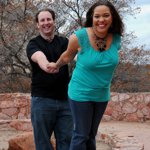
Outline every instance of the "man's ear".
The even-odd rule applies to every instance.
[[[39,28],[39,23],[36,23],[38,30]]]

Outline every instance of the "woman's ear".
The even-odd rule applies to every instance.
[[[119,50],[119,55],[121,59],[123,58],[124,54],[122,50]]]

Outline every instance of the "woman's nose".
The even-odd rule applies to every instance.
[[[104,17],[100,17],[99,20],[100,21],[104,21]]]

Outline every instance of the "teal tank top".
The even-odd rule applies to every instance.
[[[78,39],[79,44],[81,48],[82,49],[78,52],[77,57],[76,65],[71,78],[68,89],[68,96],[73,100],[81,102],[86,101],[102,102],[111,100],[110,99],[110,87],[113,74],[117,65],[119,61],[119,57],[118,50],[120,49],[121,37],[117,34],[113,34],[113,39],[109,49],[105,51],[101,52],[98,51],[94,49],[90,43],[86,27],[81,29],[77,30],[75,33]]]

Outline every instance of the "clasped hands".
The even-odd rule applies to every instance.
[[[56,64],[57,63],[51,62],[49,63],[48,63],[46,67],[47,67],[48,74],[49,73],[58,73],[59,71],[59,69]]]

